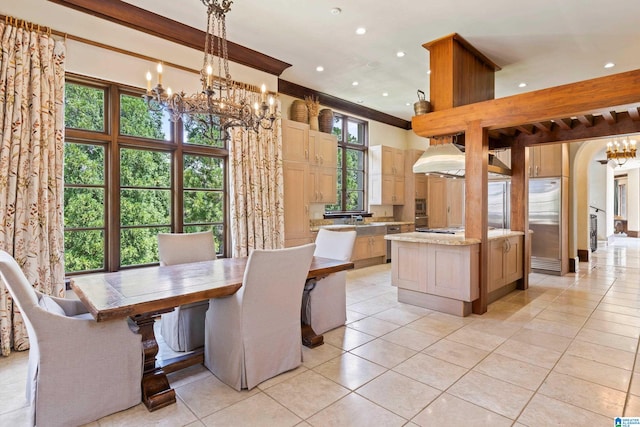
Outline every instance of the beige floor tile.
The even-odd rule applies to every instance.
[[[245,427],[262,426],[285,427],[297,425],[302,420],[290,411],[270,397],[263,393],[259,393],[231,406],[217,412],[203,419],[203,423],[208,427],[223,426]]]
[[[198,418],[202,418],[211,414],[230,405],[245,399],[259,392],[258,387],[249,391],[245,390],[239,392],[224,384],[213,375],[208,377],[175,389],[178,396]]]
[[[559,361],[554,370],[556,372],[569,375],[589,381],[611,388],[625,392],[628,390],[631,376],[631,371],[604,364],[570,354],[565,354]]]
[[[611,348],[625,351],[636,352],[637,344],[637,339],[626,337],[616,334],[598,331],[591,329],[587,329],[585,328],[580,331],[576,337],[576,339],[602,345]]]
[[[431,386],[440,390],[445,390],[449,387],[467,372],[467,369],[451,363],[420,353],[392,369],[406,376]]]
[[[602,300],[600,305],[599,303],[598,309],[604,309],[603,305],[604,306],[611,306],[610,308],[604,311],[618,312],[617,313],[625,314],[637,317],[640,317],[640,310],[638,310],[639,298],[628,294],[626,298],[621,295],[615,296],[605,296]]]
[[[530,344],[526,342],[515,340],[517,339],[510,339],[506,341],[495,350],[493,354],[498,354],[535,365],[543,368],[550,369],[555,365],[562,355],[562,352],[549,349]]]
[[[595,309],[595,307],[586,308],[578,306],[565,303],[561,301],[557,301],[559,302],[554,302],[547,306],[546,309],[564,313],[580,316],[586,317],[590,316]]]
[[[580,326],[576,326],[570,325],[560,321],[552,321],[541,319],[537,317],[526,324],[524,328],[557,335],[569,338],[573,338],[577,335],[580,330]]]
[[[354,311],[368,315],[373,315],[397,306],[399,303],[395,300],[387,298],[383,295],[381,296],[377,296],[348,306],[348,309]]]
[[[181,399],[177,399],[177,403],[151,412],[142,404],[136,406],[127,410],[116,413],[98,420],[99,426],[112,427],[151,427],[155,426],[164,427],[182,426],[197,421],[198,418],[194,414]]]
[[[621,314],[617,312],[606,311],[602,310],[595,310],[592,315],[592,318],[600,319],[631,326],[640,327],[640,317],[633,316],[625,314]]]
[[[388,370],[386,373],[376,378],[356,391],[360,395],[404,418],[410,419],[422,410],[432,401],[442,393],[441,391],[402,375]]]
[[[462,324],[454,323],[439,319],[428,315],[417,320],[407,325],[410,328],[439,337],[443,337],[462,327]]]
[[[624,412],[624,416],[631,417],[635,417],[639,416],[640,412],[640,397],[634,395],[630,395],[625,407]]]
[[[423,350],[423,353],[431,356],[469,369],[474,366],[489,354],[489,352],[481,349],[450,340],[445,338]]]
[[[30,407],[23,407],[18,409],[14,409],[11,411],[5,411],[4,407],[0,416],[0,426],[21,427],[32,427],[33,425],[31,418],[31,411]]]
[[[444,393],[424,410],[411,420],[420,426],[427,427],[443,426],[452,427],[467,427],[471,425],[475,427],[504,427],[511,426],[513,421],[496,413],[456,397],[447,393]]]
[[[541,394],[608,417],[619,416],[622,412],[624,406],[626,393],[574,377],[555,372],[551,372],[538,391]]]
[[[632,375],[631,385],[629,391],[629,393],[636,396],[640,396],[640,373],[634,372]]]
[[[612,366],[628,370],[632,370],[634,365],[635,353],[623,351],[612,351],[611,348],[597,344],[579,340],[574,340],[567,350],[567,353],[579,357]]]
[[[341,356],[314,368],[314,371],[351,390],[353,390],[365,384],[386,371],[384,367],[350,353],[346,353]]]
[[[364,333],[374,336],[378,337],[390,332],[400,327],[400,325],[389,322],[372,317],[367,317],[367,318],[351,323],[348,327],[352,328]]]
[[[599,319],[592,318],[585,323],[584,328],[589,329],[597,330],[598,331],[611,333],[637,339],[640,337],[640,328],[633,326],[620,324]]]
[[[351,353],[390,369],[405,361],[414,355],[416,351],[410,349],[381,339],[376,339],[357,348],[351,351]]]
[[[178,371],[167,375],[167,377],[172,388],[176,388],[181,387],[192,382],[207,378],[214,375],[203,365],[199,364]]]
[[[533,391],[537,389],[551,370],[505,356],[498,354],[492,353],[475,367],[473,371],[479,372],[485,375],[505,381]]]
[[[447,391],[448,393],[509,418],[515,420],[529,400],[533,394],[533,391],[476,372],[470,371],[452,386]]]
[[[403,426],[406,422],[405,418],[400,417],[356,394],[352,393],[311,417],[308,421],[312,426],[339,426],[360,427],[383,426]]]
[[[565,323],[569,325],[580,327],[585,323],[588,317],[586,316],[579,316],[577,315],[559,311],[556,311],[551,308],[549,308],[542,311],[537,317],[537,319],[542,319],[555,322]]]
[[[341,349],[333,346],[327,343],[314,348],[302,347],[303,359],[303,366],[309,369],[319,365],[339,356],[345,352]]]
[[[306,419],[317,412],[335,402],[349,393],[349,390],[313,371],[309,371],[267,389],[264,392],[302,419]]]
[[[376,337],[364,333],[349,327],[340,327],[323,334],[324,342],[342,350],[348,351],[374,339]]]
[[[471,323],[465,326],[466,329],[476,330],[498,336],[506,339],[509,338],[523,327],[526,321],[521,322],[516,319],[509,319],[508,321],[504,321],[484,318],[484,316],[480,316]]]
[[[394,307],[376,314],[372,317],[382,320],[399,325],[405,325],[425,316],[423,315],[417,314],[405,309],[402,307]]]
[[[307,367],[301,365],[295,369],[282,373],[276,376],[261,383],[257,386],[260,390],[264,390],[270,387],[280,383],[294,377],[294,376],[299,375],[309,370]]]
[[[612,419],[585,409],[577,407],[561,401],[538,394],[534,396],[518,419],[518,422],[528,426],[543,426],[560,425],[567,423],[577,426],[608,426],[613,425]]]
[[[556,351],[562,352],[566,350],[571,342],[571,339],[558,335],[532,329],[528,329],[522,329],[512,336],[512,339],[526,343]]]
[[[398,345],[409,348],[416,351],[420,351],[442,338],[432,335],[407,327],[402,327],[380,337],[380,339],[391,342]]]
[[[452,333],[446,337],[449,340],[454,341],[478,348],[487,351],[492,351],[505,341],[506,338],[484,332],[468,327],[464,327]]]
[[[347,319],[345,323],[346,325],[350,325],[349,324],[367,317],[367,315],[362,313],[347,309]]]

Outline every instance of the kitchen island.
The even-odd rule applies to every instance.
[[[398,287],[398,301],[464,317],[471,313],[471,303],[479,297],[480,249],[480,239],[466,238],[462,230],[448,234],[425,232],[416,232],[386,235],[385,239],[392,241],[392,284]],[[516,281],[523,277],[523,232],[501,229],[495,229],[488,232],[489,255],[488,270],[489,268],[488,299],[492,301],[515,289]]]

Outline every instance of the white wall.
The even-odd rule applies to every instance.
[[[612,169],[593,160],[588,163],[589,167],[588,178],[588,198],[589,214],[595,214],[597,217],[598,240],[606,240],[607,236],[606,224],[607,204],[607,174]],[[596,153],[596,158],[601,158],[606,157],[603,149]],[[597,212],[595,208],[599,208]]]
[[[632,169],[628,171],[627,211],[627,230],[638,233],[640,230],[640,169]]]

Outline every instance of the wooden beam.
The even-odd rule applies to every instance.
[[[540,132],[530,135],[520,134],[514,139],[528,146],[541,143],[546,143],[568,141],[577,141],[616,135],[624,135],[640,132],[640,121],[634,121],[627,112],[621,112],[616,115],[617,119],[614,125],[609,124],[605,118],[601,116],[593,117],[592,125],[587,126],[582,124],[577,124],[571,129],[567,130],[556,127],[550,132]]]
[[[533,126],[543,132],[550,132],[551,130],[551,126],[549,125],[543,124],[545,123],[535,122],[537,123],[533,123]]]
[[[412,117],[412,127],[417,135],[428,137],[452,134],[465,131],[467,123],[478,121],[483,128],[496,129],[546,121],[559,117],[577,117],[581,115],[600,114],[604,111],[624,111],[634,107],[640,107],[640,70],[626,72],[503,98],[476,103]]]
[[[616,112],[614,111],[606,111],[602,113],[602,117],[606,120],[608,124],[613,125],[616,123]]]
[[[569,123],[568,123],[563,119],[554,119],[553,122],[554,123],[559,127],[564,130],[570,130],[571,128],[572,120],[570,119],[568,119]]]
[[[362,117],[407,130],[411,129],[411,122],[372,109],[367,107],[338,98],[334,96],[305,87],[282,79],[278,79],[278,92],[291,96],[302,99],[306,96],[317,96],[321,105],[343,111],[347,113]]]
[[[640,121],[640,115],[639,111],[637,107],[633,107],[633,108],[628,109],[628,113],[632,120],[636,121]]]
[[[531,236],[529,232],[528,213],[528,177],[529,151],[522,142],[516,142],[511,149],[511,166],[512,171],[511,182],[510,203],[511,209],[510,226],[513,231],[524,231],[523,248],[523,278],[519,280],[517,285],[518,289],[528,289],[528,279],[530,268],[530,258]]]
[[[204,48],[206,35],[205,31],[200,30],[151,12],[120,0],[48,0],[54,3],[62,5],[154,36],[202,51]],[[228,56],[231,61],[278,76],[292,65],[285,62],[232,42],[228,40]],[[203,5],[203,25],[206,24],[206,10]]]
[[[577,117],[578,121],[584,125],[584,126],[588,127],[593,125],[593,116],[579,115]]]
[[[533,134],[533,126],[531,125],[522,125],[520,126],[516,126],[514,127],[522,133],[529,135]]]

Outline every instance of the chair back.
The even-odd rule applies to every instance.
[[[315,243],[316,243],[316,248],[314,256],[329,258],[345,261],[350,261],[356,237],[356,231],[334,231],[321,228],[318,232]]]
[[[243,330],[248,331],[262,331],[272,329],[277,330],[283,322],[300,325],[300,313],[303,289],[312,260],[315,243],[300,246],[275,250],[257,250],[252,251],[247,262],[242,286],[239,292],[242,291],[242,302]]]
[[[206,232],[188,233],[159,233],[157,236],[160,265],[164,266],[196,262],[213,260],[217,258],[214,240],[212,231],[204,231]]]
[[[10,254],[5,251],[0,251],[0,274],[4,282],[19,308],[28,318],[34,307],[38,307],[38,297],[33,287],[30,283],[14,258]]]

